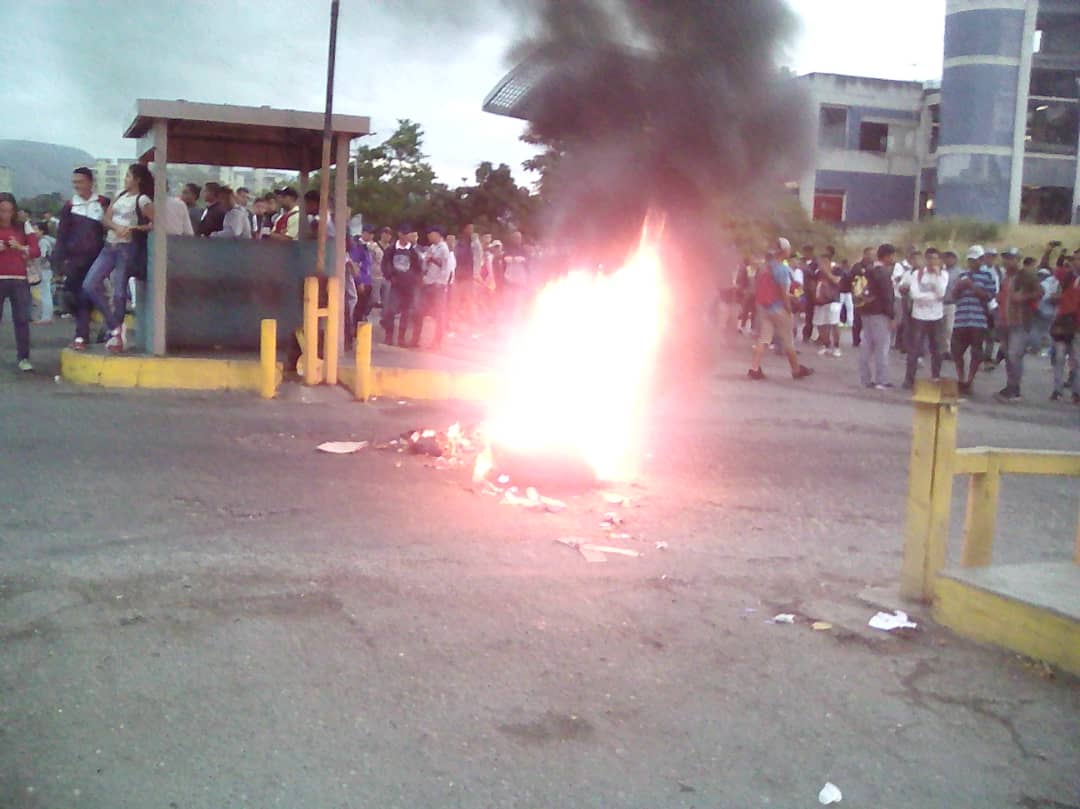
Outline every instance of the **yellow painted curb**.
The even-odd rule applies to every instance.
[[[61,376],[67,381],[77,384],[94,384],[106,387],[136,387],[152,389],[193,390],[241,390],[258,392],[260,388],[260,365],[258,360],[236,360],[126,355],[104,355],[64,349],[61,354]],[[283,374],[282,363],[277,363],[276,383],[280,384]]]
[[[372,395],[395,398],[444,400],[453,399],[472,401],[488,401],[495,390],[495,375],[488,372],[457,372],[372,366]],[[340,370],[340,377],[343,384],[353,390],[355,368],[343,366]]]
[[[936,578],[935,597],[932,613],[934,620],[966,637],[1012,650],[1032,658],[1045,661],[1080,677],[1080,622],[1041,608],[942,576]]]

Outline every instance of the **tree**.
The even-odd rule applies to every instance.
[[[63,200],[59,192],[44,194],[40,194],[31,198],[25,198],[18,201],[18,208],[26,210],[33,214],[38,215],[46,213],[53,214],[57,214],[63,206]]]

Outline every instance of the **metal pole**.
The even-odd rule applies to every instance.
[[[331,154],[333,95],[336,54],[337,25],[339,10],[339,0],[331,0],[329,45],[325,110],[322,146],[322,161],[320,175],[320,187],[317,256],[317,272],[325,275],[325,251],[327,224],[329,213],[329,196],[330,190],[329,177]],[[336,227],[341,227],[343,223],[338,222]],[[338,170],[343,170],[339,165]]]

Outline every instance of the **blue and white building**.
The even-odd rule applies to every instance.
[[[812,101],[818,140],[811,167],[790,185],[813,218],[849,225],[867,225],[937,216],[1001,222],[1080,223],[1080,172],[1076,169],[1080,135],[1080,0],[946,0],[943,74],[940,82],[924,83],[818,73],[798,77]],[[528,120],[534,90],[551,79],[541,65],[527,59],[503,78],[484,101],[484,110]]]
[[[1080,223],[1080,174],[1077,170],[1080,82],[1080,0],[947,0],[943,74],[940,83],[924,84],[824,74],[801,76],[817,110],[818,140],[813,165],[797,185],[804,207],[817,219],[856,225],[938,216],[1000,222]]]

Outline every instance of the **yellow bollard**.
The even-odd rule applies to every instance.
[[[308,276],[304,282],[303,311],[303,320],[304,342],[302,346],[304,365],[303,372],[305,385],[315,385],[321,382],[321,367],[318,351],[319,323],[319,278],[315,276]]]
[[[1001,483],[1000,462],[996,454],[991,453],[987,459],[987,468],[985,473],[971,474],[970,479],[960,564],[965,567],[984,567],[990,565],[992,558],[992,549],[995,536]]]
[[[354,393],[355,398],[361,401],[367,401],[373,394],[373,381],[371,361],[372,337],[372,323],[365,322],[358,324],[355,345],[355,370]]]
[[[932,598],[935,577],[945,564],[949,515],[951,501],[956,434],[956,382],[949,379],[937,384],[919,380],[914,393],[915,412],[909,468],[909,487],[900,591],[904,598],[929,602]]]
[[[325,380],[327,384],[336,385],[338,381],[338,344],[342,326],[343,299],[339,279],[335,277],[326,278],[327,292],[326,325],[324,334]]]
[[[260,346],[260,394],[263,399],[273,399],[276,393],[277,357],[277,324],[275,319],[261,319]]]

